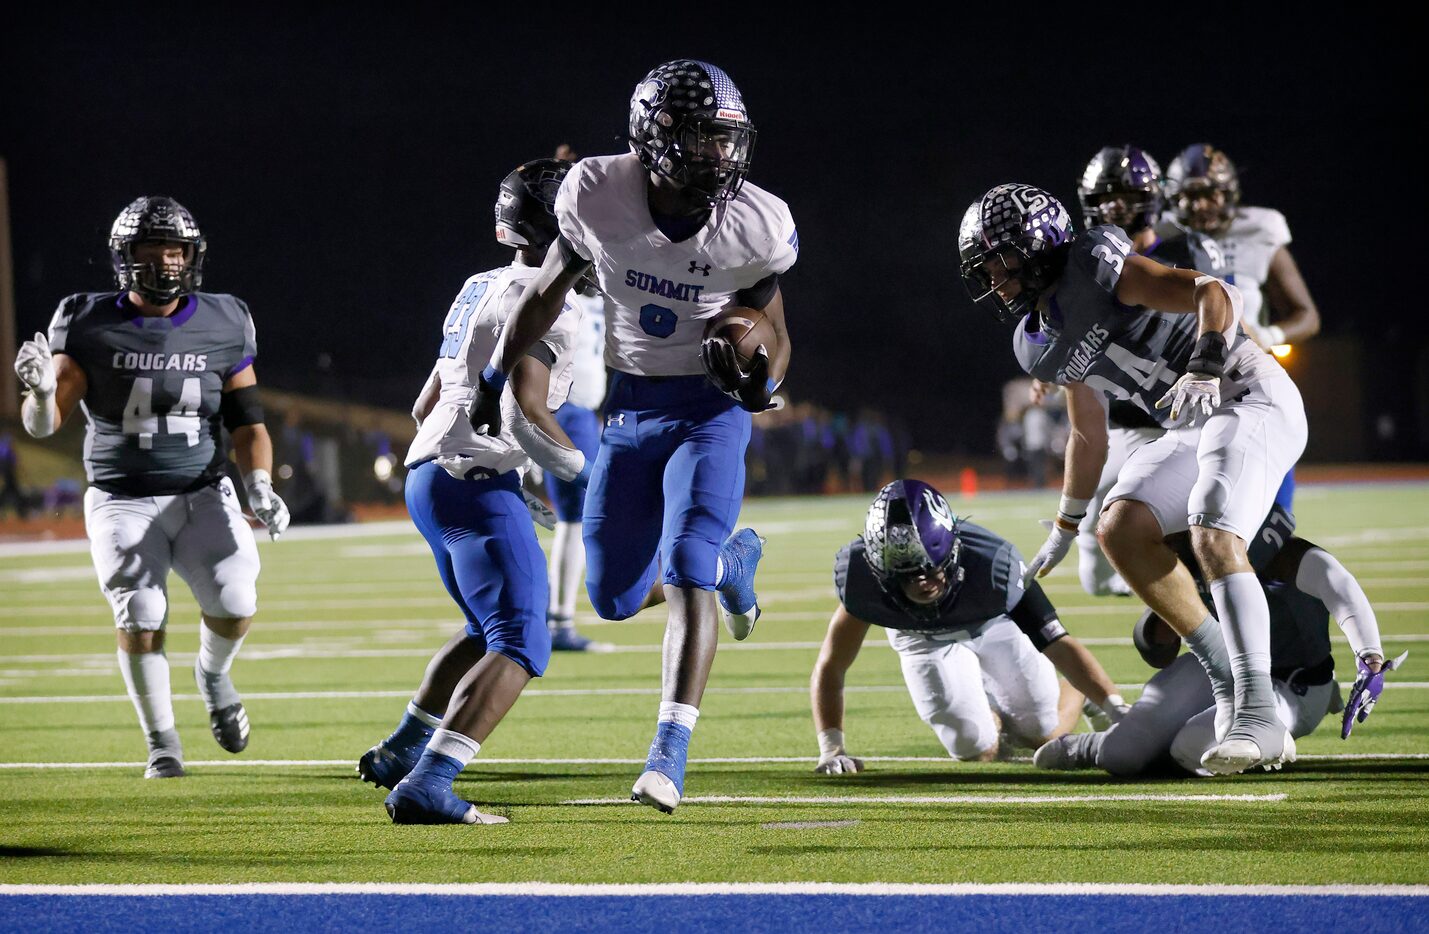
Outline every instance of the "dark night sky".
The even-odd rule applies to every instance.
[[[956,226],[965,205],[993,184],[1014,179],[1046,186],[1074,208],[1079,169],[1102,144],[1136,141],[1166,163],[1179,147],[1205,138],[1226,149],[1241,167],[1246,201],[1282,209],[1296,237],[1293,249],[1332,334],[1360,334],[1388,354],[1370,390],[1407,415],[1420,314],[1404,285],[1416,261],[1367,265],[1418,239],[1422,198],[1404,164],[1406,124],[1424,109],[1409,97],[1404,25],[1228,21],[1230,8],[1198,32],[1121,6],[1080,6],[1076,23],[1050,23],[1027,13],[1000,28],[953,7],[955,28],[937,29],[915,17],[803,22],[744,17],[731,7],[668,6],[662,27],[517,14],[515,6],[378,16],[345,11],[220,13],[189,4],[125,14],[50,10],[0,40],[0,154],[8,159],[20,335],[40,329],[63,294],[109,287],[104,240],[115,213],[138,193],[171,193],[194,211],[211,242],[205,287],[245,297],[259,322],[259,378],[270,384],[404,407],[427,373],[444,310],[466,275],[507,261],[491,236],[491,204],[502,175],[565,140],[587,155],[618,151],[631,87],[658,61],[688,55],[723,66],[741,87],[760,133],[751,180],[787,199],[800,228],[802,256],[784,284],[795,350],[790,390],[837,409],[870,402],[905,416],[923,448],[989,452],[1001,382],[1017,373],[1005,329],[967,300],[956,275]],[[560,39],[557,22],[574,22],[576,41]]]

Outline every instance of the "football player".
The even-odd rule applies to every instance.
[[[505,823],[506,818],[483,813],[453,792],[453,783],[532,678],[544,674],[553,647],[545,616],[549,597],[545,562],[517,473],[528,462],[521,441],[571,454],[542,464],[547,471],[583,485],[590,469],[551,414],[563,404],[570,386],[573,343],[581,324],[579,310],[566,303],[554,326],[512,367],[504,433],[475,434],[466,415],[476,376],[490,357],[516,303],[537,276],[547,249],[557,236],[554,208],[557,188],[572,166],[560,160],[542,159],[520,165],[502,181],[495,212],[496,238],[517,251],[512,264],[470,277],[445,315],[438,358],[412,412],[420,427],[407,455],[406,501],[413,520],[434,554],[440,579],[468,621],[432,659],[421,684],[395,731],[361,757],[357,769],[361,779],[392,790],[384,802],[394,824]]]
[[[1169,266],[1195,269],[1212,276],[1225,277],[1224,261],[1219,246],[1205,234],[1185,229],[1167,221],[1159,221],[1165,204],[1159,165],[1148,153],[1133,145],[1103,147],[1087,164],[1077,186],[1086,226],[1113,225],[1128,233],[1134,251]],[[1110,565],[1096,538],[1096,526],[1101,506],[1131,452],[1163,433],[1157,420],[1130,402],[1114,399],[1108,404],[1108,455],[1078,532],[1079,575],[1083,587],[1091,596],[1130,595],[1130,589]]]
[[[839,599],[811,678],[811,700],[820,753],[816,771],[827,775],[861,771],[863,762],[847,754],[843,735],[844,679],[872,624],[885,627],[917,711],[954,759],[988,761],[1003,753],[999,733],[1032,748],[1069,731],[1082,711],[1084,695],[1116,722],[1128,708],[1095,657],[1065,631],[1039,583],[1022,581],[1025,567],[1018,549],[995,533],[954,516],[944,497],[927,483],[907,478],[889,483],[878,495],[867,513],[864,534],[838,552],[833,573]]]
[[[1366,683],[1403,661],[1385,662],[1375,613],[1358,582],[1333,555],[1307,541],[1294,537],[1294,517],[1277,504],[1251,543],[1247,554],[1261,581],[1271,612],[1271,655],[1277,714],[1284,727],[1296,738],[1311,734],[1326,714],[1340,709],[1328,628],[1331,615],[1336,619],[1353,649],[1363,683],[1356,684],[1342,732],[1347,737],[1354,724],[1355,706],[1364,704]],[[1190,655],[1177,656],[1181,639],[1150,609],[1137,622],[1133,640],[1146,663],[1158,669],[1126,716],[1104,733],[1063,735],[1037,750],[1033,764],[1046,769],[1100,768],[1121,778],[1143,774],[1167,754],[1183,769],[1195,775],[1208,775],[1200,759],[1215,743],[1213,698],[1204,670]],[[1173,540],[1190,568],[1195,568],[1184,533]]]
[[[1031,186],[1004,183],[970,205],[959,235],[963,276],[973,297],[1015,327],[1014,346],[1019,362],[1033,377],[1066,386],[1070,427],[1063,495],[1049,537],[1029,566],[1029,575],[1046,575],[1070,550],[1106,458],[1108,400],[1130,401],[1170,430],[1132,453],[1106,500],[1098,532],[1109,559],[1138,596],[1178,631],[1207,669],[1217,699],[1219,744],[1207,752],[1206,768],[1222,774],[1293,758],[1294,743],[1276,717],[1270,675],[1268,606],[1245,552],[1247,542],[1268,512],[1281,478],[1305,447],[1306,425],[1300,394],[1281,366],[1240,332],[1241,300],[1236,286],[1192,270],[1166,267],[1135,252],[1125,231],[1103,224],[1076,236],[1068,213],[1049,193]],[[1189,527],[1195,556],[1211,590],[1219,619],[1206,613],[1188,570],[1163,540]]]
[[[554,651],[583,651],[602,647],[575,630],[574,619],[577,592],[585,567],[582,521],[586,490],[585,486],[546,473],[545,484],[556,518],[549,560],[550,600],[548,619]],[[583,455],[593,463],[599,446],[600,431],[599,412],[603,402],[607,381],[604,359],[605,301],[597,291],[592,294],[570,293],[569,300],[581,308],[581,322],[574,349],[572,381],[568,400],[554,413],[556,421]],[[580,158],[567,143],[556,149],[556,158],[574,162]]]
[[[625,619],[652,603],[668,600],[660,708],[645,770],[633,785],[632,798],[668,813],[681,801],[688,745],[717,645],[719,613],[736,640],[748,636],[760,612],[752,582],[763,544],[750,528],[731,535],[741,503],[751,413],[768,408],[791,355],[778,279],[796,260],[798,236],[785,202],[746,181],[756,134],[740,92],[725,72],[710,63],[680,59],[657,66],[636,87],[629,106],[629,153],[582,159],[563,182],[556,208],[561,236],[518,308],[478,385],[470,416],[479,430],[498,431],[496,399],[510,369],[557,318],[564,293],[589,272],[607,299],[606,363],[613,369],[601,442],[583,515],[588,594],[602,619]],[[743,367],[726,341],[702,342],[706,322],[731,304],[764,310],[779,339]]]
[[[289,512],[271,485],[272,450],[254,377],[255,329],[246,304],[231,295],[199,292],[207,243],[190,212],[172,198],[143,196],[133,201],[115,219],[108,243],[119,290],[72,295],[61,302],[47,331],[22,344],[14,368],[29,390],[22,407],[23,426],[36,439],[51,436],[82,405],[86,420],[85,466],[89,485],[84,498],[86,526],[99,583],[116,619],[119,667],[148,744],[147,779],[184,776],[183,755],[173,713],[164,633],[168,619],[167,576],[172,567],[188,585],[201,610],[200,645],[193,672],[216,740],[226,752],[240,753],[249,741],[250,722],[228,672],[256,613],[259,556],[227,471],[230,436],[251,508],[275,540],[288,528]]]
[[[1166,185],[1175,219],[1183,227],[1214,237],[1223,249],[1227,268],[1224,278],[1241,289],[1245,309],[1242,324],[1248,335],[1266,350],[1281,344],[1305,342],[1320,331],[1320,315],[1288,246],[1292,239],[1284,215],[1273,209],[1240,205],[1241,191],[1236,167],[1225,153],[1203,142],[1186,147],[1174,158],[1168,169]],[[1293,468],[1286,476],[1275,501],[1290,509],[1295,485]]]

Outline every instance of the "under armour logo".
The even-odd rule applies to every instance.
[[[625,412],[607,415],[606,424],[607,427],[618,426],[623,427],[625,419]]]
[[[711,264],[700,264],[695,260],[691,260],[689,266],[688,272],[692,274],[696,272],[701,272],[703,276],[708,277],[710,274]]]

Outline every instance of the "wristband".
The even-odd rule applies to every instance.
[[[1196,373],[1218,378],[1224,375],[1225,365],[1227,360],[1228,350],[1224,335],[1217,331],[1202,333],[1198,338],[1187,366],[1186,373]]]
[[[1070,497],[1064,493],[1059,500],[1058,517],[1064,519],[1069,523],[1076,524],[1085,518],[1090,499]]]
[[[586,458],[581,469],[572,482],[583,488],[587,487],[593,468],[593,460],[590,458]]]
[[[819,732],[817,737],[820,751],[820,759],[824,760],[840,754],[844,752],[844,735],[842,729],[830,728]]]
[[[498,370],[493,366],[489,365],[480,373],[480,379],[493,390],[500,391],[505,385],[507,381],[507,375]]]

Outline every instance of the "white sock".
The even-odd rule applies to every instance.
[[[551,552],[549,574],[551,593],[549,618],[560,627],[572,627],[578,590],[584,573],[585,555],[580,522],[558,522],[554,534]]]
[[[418,706],[414,700],[407,705],[406,712],[426,725],[435,728],[440,728],[442,720],[441,716],[431,714]]]
[[[480,743],[462,734],[439,728],[434,732],[431,740],[427,747],[427,751],[446,756],[459,761],[463,767],[475,758],[480,748]]]
[[[693,706],[670,701],[661,701],[656,722],[673,722],[683,726],[692,731],[696,724],[699,714],[698,708]]]
[[[141,727],[146,734],[174,729],[175,723],[171,695],[169,665],[166,655],[161,652],[131,654],[121,650],[117,651],[119,666],[129,696],[139,717]]]
[[[244,638],[230,639],[223,636],[210,629],[206,623],[200,623],[200,647],[198,655],[199,664],[203,671],[211,675],[224,674],[229,671]]]
[[[1237,720],[1249,710],[1256,719],[1275,719],[1275,698],[1270,676],[1270,621],[1268,605],[1260,582],[1254,572],[1238,572],[1210,582],[1209,588],[1216,607],[1235,679],[1235,693]]]
[[[1383,655],[1376,615],[1358,580],[1333,556],[1319,548],[1312,548],[1302,556],[1294,585],[1300,590],[1324,603],[1343,631],[1357,654],[1369,651]]]

